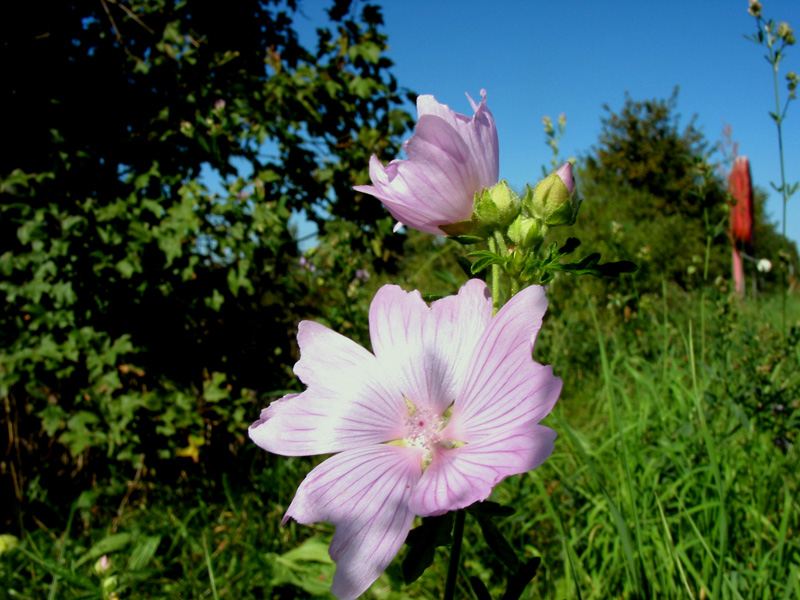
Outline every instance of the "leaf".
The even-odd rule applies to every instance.
[[[488,501],[477,502],[468,507],[466,510],[477,517],[479,515],[485,515],[489,517],[507,517],[516,513],[516,509],[512,507],[499,504],[498,502]]]
[[[566,241],[562,247],[558,251],[558,255],[566,255],[571,253],[581,245],[581,241],[577,238],[571,237],[566,240]]]
[[[463,245],[473,245],[481,242],[484,238],[479,237],[475,236],[465,235],[456,235],[454,236],[450,236],[449,239],[453,240]]]
[[[476,513],[471,513],[476,517],[486,542],[497,558],[507,567],[513,571],[517,571],[519,567],[519,562],[516,554],[510,544],[501,533],[491,517],[484,513]]]
[[[127,546],[131,540],[131,534],[127,533],[113,534],[104,538],[95,544],[74,563],[76,567],[81,565],[89,561],[95,560],[106,554],[112,553],[120,550]]]
[[[525,588],[531,580],[535,577],[541,562],[540,557],[535,557],[522,565],[516,573],[509,579],[506,593],[503,595],[502,600],[518,600],[522,594]]]
[[[404,582],[409,584],[417,580],[428,567],[432,564],[436,546],[449,546],[452,542],[453,512],[437,517],[422,518],[422,524],[411,531],[406,540],[409,549],[402,563],[402,571]]]
[[[471,274],[473,275],[483,270],[489,266],[496,264],[503,264],[507,262],[507,258],[499,256],[497,254],[487,250],[480,250],[468,254],[468,257],[477,259],[471,266]]]
[[[469,579],[473,591],[478,600],[491,600],[491,597],[484,583],[479,577],[474,576]]]
[[[138,541],[131,552],[127,568],[131,571],[140,571],[145,569],[154,556],[161,541],[161,536],[148,536]]]

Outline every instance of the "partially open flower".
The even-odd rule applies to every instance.
[[[404,543],[415,517],[440,515],[486,499],[495,485],[507,476],[526,472],[540,465],[553,451],[556,432],[539,424],[555,404],[562,385],[551,369],[532,360],[532,350],[547,304],[543,288],[533,285],[513,296],[495,316],[486,284],[473,278],[458,293],[426,305],[418,292],[407,293],[397,286],[383,285],[371,303],[369,317],[373,353],[322,325],[305,320],[297,331],[301,357],[293,369],[308,389],[273,402],[248,431],[253,442],[274,453],[290,456],[338,453],[312,470],[300,485],[285,517],[306,524],[326,520],[336,527],[329,554],[338,564],[331,591],[341,599],[353,599],[362,594],[390,564]]]
[[[355,190],[374,196],[382,202],[393,217],[402,224],[417,230],[437,235],[445,235],[440,226],[468,220],[472,215],[475,196],[498,182],[499,168],[499,154],[497,132],[493,117],[486,105],[486,91],[481,89],[481,101],[478,105],[468,96],[475,114],[471,117],[454,112],[446,105],[438,103],[431,94],[419,96],[417,100],[418,120],[414,135],[403,144],[407,159],[392,161],[384,167],[376,156],[371,156],[369,169],[372,185],[354,186]]]

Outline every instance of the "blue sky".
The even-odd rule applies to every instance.
[[[755,31],[755,21],[747,12],[747,0],[696,0],[595,2],[588,0],[541,1],[535,0],[387,0],[381,2],[397,83],[418,93],[430,94],[459,112],[470,113],[465,91],[477,98],[482,87],[488,91],[488,104],[497,121],[500,144],[500,175],[517,188],[541,178],[541,166],[550,162],[550,151],[544,142],[541,117],[566,113],[568,124],[561,146],[562,156],[584,156],[598,140],[605,103],[615,112],[623,106],[626,89],[635,100],[669,97],[675,87],[679,85],[678,110],[683,125],[697,114],[697,124],[712,145],[720,140],[724,122],[732,127],[732,138],[739,143],[739,154],[749,156],[754,183],[770,191],[768,211],[777,222],[781,211],[781,198],[770,188],[769,181],[780,182],[776,127],[767,112],[776,109],[771,67],[763,57],[764,49],[743,37]],[[800,180],[800,100],[791,104],[784,126],[785,163],[788,181]],[[764,0],[764,16],[788,22],[800,37],[800,0]],[[308,20],[298,17],[297,24],[305,43],[328,3],[317,0],[300,5]],[[787,234],[800,245],[800,192],[788,202]],[[794,45],[781,65],[780,90],[783,100],[787,95],[784,77],[791,70],[800,72],[800,44]]]

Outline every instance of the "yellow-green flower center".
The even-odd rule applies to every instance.
[[[441,434],[449,422],[452,412],[452,405],[441,414],[428,408],[417,408],[409,399],[403,398],[408,408],[408,415],[404,422],[406,430],[405,437],[388,443],[394,445],[418,448],[424,451],[422,462],[422,471],[428,467],[433,459],[434,449],[437,446],[441,448],[454,448],[464,445],[464,443],[445,439]]]

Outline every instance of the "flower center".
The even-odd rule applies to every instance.
[[[435,446],[446,449],[458,448],[466,443],[446,439],[442,437],[441,433],[445,428],[450,420],[452,413],[452,405],[441,414],[424,407],[418,408],[407,398],[403,397],[408,409],[408,416],[404,419],[405,435],[402,439],[394,440],[386,443],[393,445],[418,448],[424,451],[422,459],[422,471],[424,472],[433,460]]]
[[[409,406],[409,416],[405,419],[406,434],[403,440],[407,446],[420,448],[429,452],[432,450],[433,446],[441,440],[440,432],[443,428],[444,423],[442,417],[434,412],[426,408],[413,408]]]

